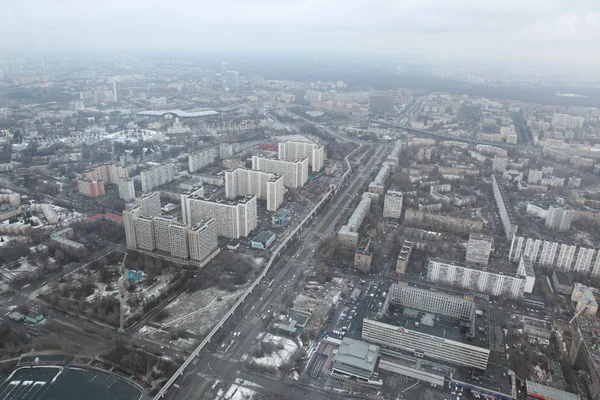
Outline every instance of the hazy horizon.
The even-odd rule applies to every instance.
[[[0,16],[0,31],[7,40],[0,42],[0,51],[45,53],[80,52],[98,53],[107,52],[164,52],[189,54],[216,52],[277,52],[283,55],[296,53],[370,55],[413,59],[431,63],[478,62],[495,62],[513,64],[531,64],[549,68],[553,66],[591,67],[600,64],[600,53],[595,51],[600,40],[600,3],[592,0],[570,1],[563,0],[489,1],[484,4],[476,0],[369,1],[315,0],[259,0],[255,1],[229,0],[208,3],[189,0],[175,0],[168,2],[153,0],[106,0],[102,2],[25,0],[18,2],[11,2]]]

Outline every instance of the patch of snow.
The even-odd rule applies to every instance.
[[[276,345],[282,345],[283,349],[277,349],[273,352],[262,357],[253,359],[256,364],[264,366],[275,367],[279,367],[288,361],[297,348],[296,344],[292,340],[278,336],[267,334],[263,340],[264,343],[270,342]]]
[[[247,388],[241,387],[233,383],[223,398],[227,400],[250,400],[256,392],[252,390]]]

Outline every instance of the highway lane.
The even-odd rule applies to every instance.
[[[309,227],[303,230],[298,239],[303,245],[296,250],[290,259],[282,259],[273,269],[278,269],[270,287],[264,284],[255,290],[252,297],[247,300],[241,311],[236,312],[238,320],[235,327],[222,341],[227,346],[233,340],[231,347],[225,354],[221,354],[219,348],[216,355],[211,353],[208,349],[200,354],[196,363],[179,384],[179,390],[171,392],[169,398],[178,399],[200,399],[211,386],[199,381],[198,376],[204,377],[233,380],[238,370],[243,367],[242,357],[249,352],[259,334],[265,330],[267,323],[255,314],[263,315],[269,310],[274,311],[282,305],[282,301],[288,290],[293,290],[294,279],[302,279],[321,238],[332,234],[337,221],[357,193],[357,189],[367,182],[372,172],[376,171],[387,153],[384,147],[378,147],[375,154],[361,171],[354,174],[345,184],[327,207],[327,211],[319,216],[318,220]],[[295,278],[289,281],[283,279],[292,269],[295,273]],[[298,260],[299,255],[305,254],[306,249],[310,249],[307,258]],[[240,336],[233,337],[238,331]],[[246,317],[241,318],[240,313]]]

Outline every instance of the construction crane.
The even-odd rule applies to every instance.
[[[589,301],[584,307],[579,310],[569,322],[569,324],[570,324],[579,316],[585,311],[589,308],[590,304]]]

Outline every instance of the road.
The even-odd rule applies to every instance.
[[[234,328],[220,341],[226,346],[231,345],[227,351],[212,352],[208,349],[200,353],[197,359],[192,363],[185,376],[178,382],[179,388],[171,390],[166,397],[173,399],[201,399],[212,386],[207,380],[197,379],[201,377],[229,382],[233,382],[244,365],[243,358],[257,341],[257,337],[265,330],[267,323],[261,317],[270,310],[272,312],[282,305],[282,301],[288,291],[292,290],[295,280],[304,278],[304,273],[310,266],[313,255],[322,239],[334,233],[336,223],[357,193],[357,189],[368,182],[372,173],[378,169],[387,152],[384,147],[380,146],[364,168],[346,181],[345,185],[327,206],[326,211],[321,213],[317,221],[303,231],[297,240],[302,244],[289,259],[283,259],[273,268],[276,272],[271,285],[262,285],[253,294],[254,301],[249,299],[241,310],[236,312]],[[293,275],[291,280],[284,279],[291,271]]]

